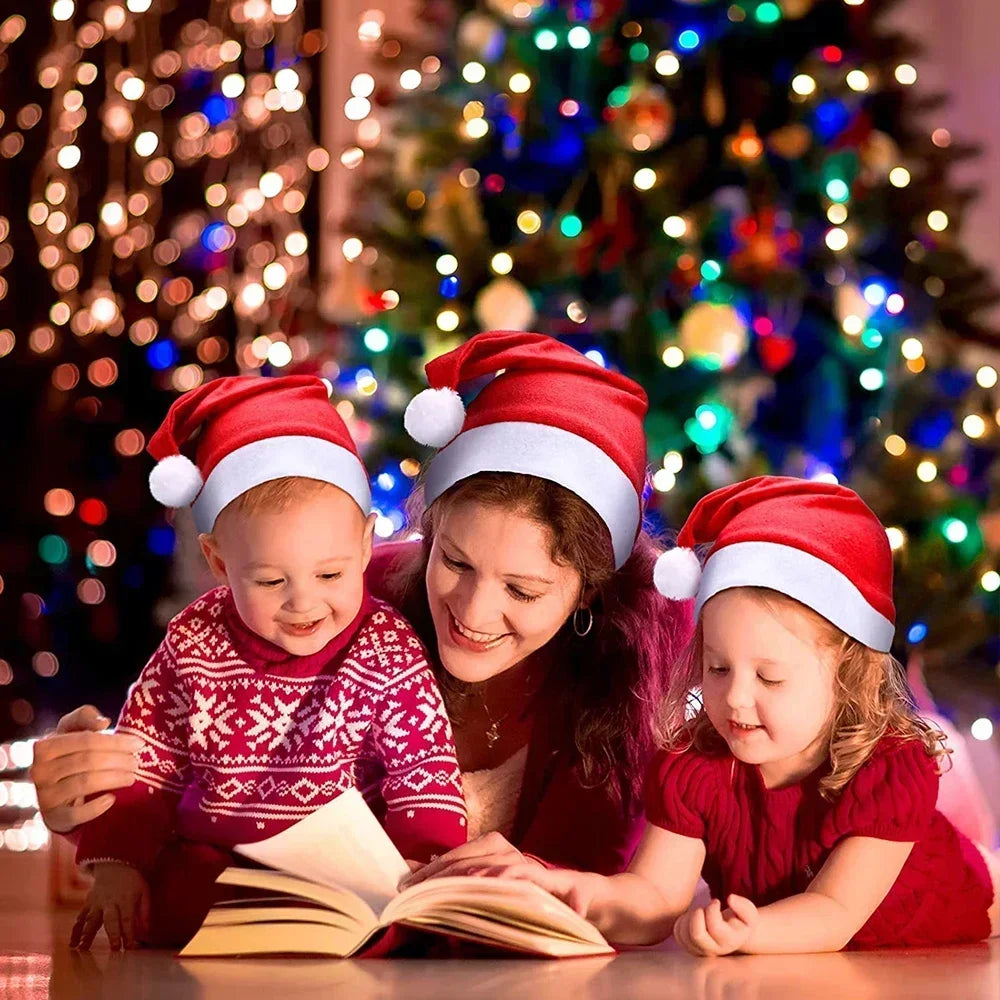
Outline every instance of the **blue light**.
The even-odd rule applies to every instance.
[[[460,292],[460,286],[458,278],[453,274],[442,279],[439,285],[439,292],[442,297],[449,299],[456,298]]]
[[[680,48],[687,51],[691,51],[699,47],[702,41],[701,37],[697,31],[693,29],[686,29],[678,35],[677,43]]]
[[[208,120],[211,126],[215,127],[232,117],[235,112],[235,102],[221,95],[216,94],[209,97],[202,106],[202,112]]]
[[[863,285],[863,295],[867,303],[874,307],[878,307],[884,304],[887,298],[888,292],[884,285],[877,281],[873,281]]]
[[[922,622],[916,622],[910,628],[907,633],[907,641],[913,644],[921,643],[926,637],[928,633],[928,628],[926,624]]]
[[[233,231],[226,223],[215,221],[206,226],[201,235],[201,241],[206,250],[214,253],[226,251],[233,245],[234,239]]]
[[[815,110],[816,131],[821,139],[828,140],[840,133],[847,126],[850,116],[848,110],[842,103],[836,100],[830,99],[818,105]]]
[[[173,554],[175,543],[175,532],[169,525],[159,525],[153,527],[149,532],[147,538],[147,546],[152,553],[161,556],[169,556]]]
[[[176,346],[170,341],[164,340],[151,344],[146,351],[147,363],[156,370],[165,370],[176,364],[179,355]]]

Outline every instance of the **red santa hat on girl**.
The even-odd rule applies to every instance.
[[[430,387],[410,401],[403,418],[407,432],[418,442],[441,449],[432,460],[425,479],[425,501],[430,504],[455,483],[481,472],[509,472],[529,474],[555,482],[575,493],[595,510],[610,531],[616,569],[621,567],[631,553],[641,522],[641,502],[646,470],[646,447],[642,421],[648,407],[644,390],[628,377],[611,371],[551,337],[537,333],[492,331],[476,335],[459,347],[429,362],[425,370]],[[456,389],[464,382],[496,374],[465,409]]]
[[[328,384],[316,376],[265,378],[250,376],[218,378],[186,393],[173,402],[163,422],[149,441],[147,451],[158,461],[149,478],[150,490],[155,499],[169,508],[191,505],[199,532],[210,532],[219,514],[231,501],[256,486],[283,477],[310,478],[335,485],[353,498],[366,516],[372,508],[368,476],[344,422],[329,401]],[[197,436],[194,462],[180,452]]]
[[[874,650],[888,652],[894,635],[895,612],[892,595],[893,560],[886,533],[879,520],[854,491],[840,485],[785,477],[758,477],[712,492],[697,503],[678,535],[677,547],[659,557],[653,578],[662,594],[677,600],[695,598],[696,617],[709,598],[726,589],[749,586],[765,587],[786,594],[817,612],[848,635]],[[692,546],[706,543],[712,546],[702,569]]]

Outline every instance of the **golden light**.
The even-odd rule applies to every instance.
[[[686,221],[683,217],[674,215],[668,217],[664,220],[662,228],[666,235],[673,238],[678,239],[684,236],[688,230],[688,225]]]
[[[983,388],[992,388],[997,384],[998,378],[997,370],[991,366],[987,365],[979,368],[976,374],[976,380],[978,385]]]
[[[284,181],[280,174],[273,171],[269,171],[261,176],[258,186],[261,192],[265,197],[270,198],[276,197],[281,191],[284,185]]]
[[[905,440],[899,435],[895,434],[891,434],[886,439],[884,445],[887,452],[895,457],[899,457],[906,453],[907,447]]]
[[[519,213],[517,217],[516,223],[520,231],[528,235],[536,234],[540,229],[542,222],[541,218],[536,211],[528,209]]]
[[[636,171],[633,177],[633,184],[637,190],[645,191],[650,189],[657,183],[657,176],[656,171],[648,167],[643,167]]]
[[[885,529],[891,550],[898,551],[905,546],[907,539],[906,532],[901,528],[892,526]]]
[[[904,166],[896,166],[890,170],[888,177],[891,184],[898,188],[904,188],[909,185],[911,178],[910,172]]]
[[[304,233],[300,231],[294,231],[286,235],[284,242],[285,251],[290,255],[294,257],[302,256],[308,250],[308,239]]]
[[[512,75],[508,81],[508,85],[511,91],[518,94],[526,93],[531,87],[531,81],[529,76],[521,71]]]
[[[452,332],[459,326],[460,320],[458,313],[452,309],[444,309],[439,312],[436,318],[437,327],[444,332]]]
[[[865,92],[870,88],[871,82],[867,73],[860,69],[856,69],[851,71],[847,74],[846,81],[849,87],[856,92]]]
[[[826,244],[831,251],[838,252],[844,250],[850,241],[845,230],[839,227],[834,227],[827,231],[825,239]]]
[[[492,270],[499,275],[505,275],[510,273],[513,267],[513,259],[509,253],[505,252],[497,252],[491,259],[490,265]]]
[[[794,93],[800,96],[808,96],[814,93],[817,85],[815,79],[807,74],[803,73],[795,76],[791,82],[791,86]]]
[[[343,242],[342,247],[342,253],[346,260],[353,261],[357,259],[361,254],[364,248],[362,241],[356,237],[350,237]]]
[[[912,65],[904,63],[896,67],[894,73],[896,79],[901,85],[908,86],[914,84],[917,79],[917,71]]]
[[[925,483],[930,483],[937,477],[938,469],[935,463],[930,460],[923,460],[917,465],[916,474],[919,480]]]
[[[263,269],[262,279],[265,286],[269,289],[276,290],[282,287],[286,284],[288,276],[286,268],[280,263],[276,262],[272,262]]]
[[[949,226],[949,217],[944,211],[938,210],[932,210],[927,217],[927,223],[929,228],[935,232],[942,232]]]
[[[677,346],[669,346],[662,352],[661,359],[664,365],[670,368],[676,368],[681,366],[685,360],[685,356],[683,350]]]
[[[964,432],[969,438],[976,439],[980,438],[986,433],[986,423],[982,416],[975,414],[969,414],[964,418],[962,426]]]
[[[75,167],[80,163],[81,157],[81,153],[80,148],[73,144],[69,144],[60,149],[56,157],[58,165],[64,169],[71,169]]]
[[[913,360],[920,357],[923,353],[923,346],[920,340],[914,337],[910,337],[903,340],[900,346],[901,353],[903,357],[909,360]]]

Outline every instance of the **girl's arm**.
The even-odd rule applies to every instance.
[[[913,842],[899,842],[859,836],[847,837],[836,847],[806,891],[760,908],[745,942],[737,950],[749,953],[784,953],[837,951],[845,947],[867,921],[889,892],[913,848]]]
[[[674,922],[690,906],[705,857],[705,848],[701,839],[682,836],[651,824],[646,829],[628,870],[618,875],[606,876],[563,869],[546,869],[532,863],[506,870],[505,875],[531,880],[562,899],[595,925],[613,944],[638,945],[659,943],[670,935]]]

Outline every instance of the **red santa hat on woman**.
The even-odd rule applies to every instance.
[[[662,594],[677,600],[695,598],[696,617],[710,597],[728,588],[762,586],[786,594],[817,612],[848,635],[874,650],[888,652],[893,641],[895,614],[892,593],[893,560],[886,533],[879,520],[855,492],[841,485],[782,477],[759,477],[711,492],[697,503],[678,535],[677,547],[661,555],[656,565],[655,582]],[[702,569],[692,547],[706,542],[712,545]]]
[[[543,334],[495,331],[478,334],[459,347],[431,361],[425,368],[430,388],[415,396],[403,415],[405,428],[416,441],[441,449],[432,460],[425,479],[425,501],[430,504],[455,483],[481,472],[513,472],[537,476],[560,484],[588,503],[603,520],[611,536],[616,569],[621,567],[631,553],[641,522],[641,502],[646,470],[646,447],[642,424],[648,403],[643,389],[628,377],[608,370],[573,349]],[[465,409],[456,389],[464,382],[496,374]]]
[[[254,487],[284,477],[310,478],[337,486],[353,498],[366,516],[372,508],[368,476],[342,418],[330,403],[327,383],[315,376],[267,378],[250,376],[218,378],[180,396],[171,406],[164,421],[149,441],[147,450],[158,461],[149,478],[151,494],[169,508],[191,505],[199,532],[210,532],[220,512],[233,500]],[[197,436],[194,461],[181,453]]]

